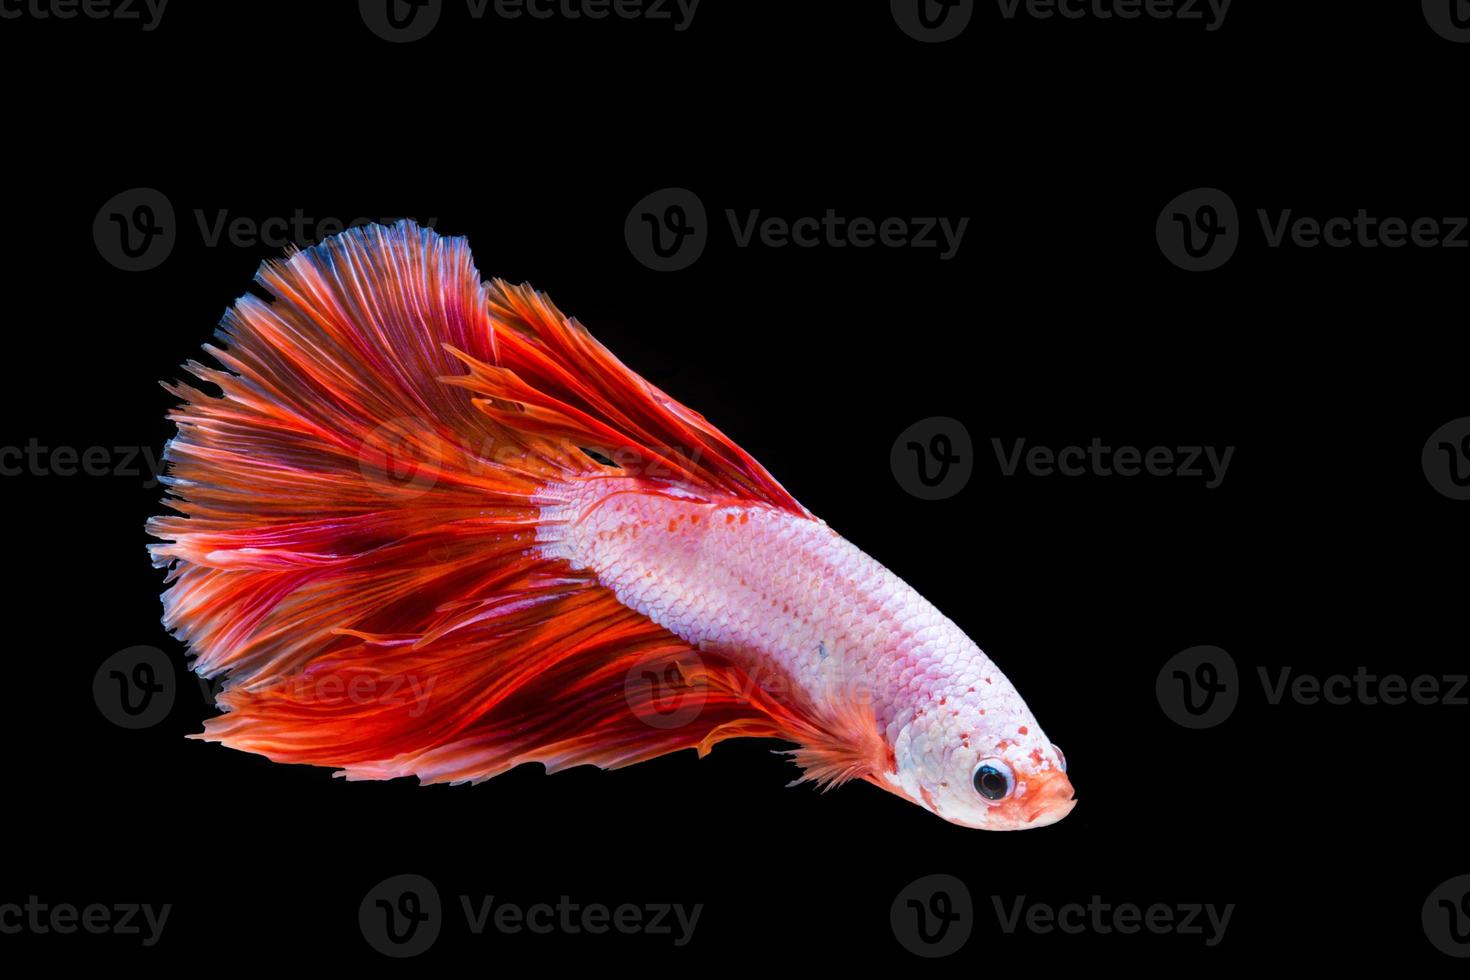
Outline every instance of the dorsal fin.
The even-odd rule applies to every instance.
[[[489,284],[488,314],[495,327],[494,359],[488,363],[450,346],[449,350],[469,367],[469,374],[443,379],[481,395],[476,404],[507,427],[582,444],[590,440],[613,452],[621,464],[629,455],[644,468],[728,496],[760,502],[806,516],[810,514],[753,458],[699,414],[678,402],[626,367],[576,320],[565,317],[543,294],[496,279]]]

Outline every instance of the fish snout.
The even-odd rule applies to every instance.
[[[1040,827],[1055,823],[1065,817],[1076,805],[1074,788],[1065,774],[1058,770],[1042,777],[1040,784],[1029,788],[1023,798],[1018,801],[1024,823],[1029,827]]]

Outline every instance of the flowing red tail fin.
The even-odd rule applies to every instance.
[[[349,777],[380,778],[412,774],[426,781],[483,779],[524,761],[615,766],[740,734],[798,737],[803,723],[763,696],[735,667],[695,653],[678,638],[622,605],[589,574],[538,556],[533,546],[558,485],[608,477],[608,456],[657,468],[687,487],[806,513],[757,462],[699,416],[640,379],[538,292],[478,278],[466,243],[407,223],[356,229],[262,267],[257,279],[274,301],[245,295],[226,315],[211,353],[223,367],[186,366],[218,396],[184,384],[166,386],[184,401],[172,414],[179,431],[166,450],[171,513],[148,522],[154,564],[169,569],[163,622],[188,647],[199,674],[225,679],[218,703],[227,713],[208,722],[202,737],[283,761],[339,766]],[[692,698],[700,707],[686,723],[670,724],[673,709]]]

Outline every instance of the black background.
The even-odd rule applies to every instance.
[[[1068,756],[1080,804],[1060,825],[1017,835],[964,830],[865,785],[815,794],[768,744],[743,740],[614,772],[519,770],[474,788],[352,783],[185,739],[211,712],[158,621],[161,574],[148,565],[143,528],[161,493],[138,477],[5,477],[11,536],[3,901],[173,903],[158,946],[119,936],[0,936],[0,956],[166,961],[177,968],[384,966],[357,929],[358,901],[381,878],[410,871],[433,879],[449,909],[441,940],[410,967],[852,970],[919,965],[890,932],[889,903],[914,878],[946,872],[966,881],[979,911],[974,936],[942,969],[1231,967],[1282,954],[1309,966],[1455,967],[1425,940],[1419,907],[1436,884],[1463,872],[1464,707],[1266,705],[1255,671],[1463,673],[1465,508],[1430,488],[1419,462],[1428,434],[1466,409],[1463,250],[1267,249],[1254,210],[1417,217],[1466,214],[1461,97],[1470,50],[1431,33],[1417,4],[1236,3],[1219,32],[1177,22],[1005,21],[985,2],[959,40],[924,46],[899,32],[884,4],[704,2],[690,30],[642,22],[470,22],[455,2],[429,39],[393,46],[369,34],[352,3],[178,3],[154,32],[111,22],[0,20],[8,118],[5,445],[163,446],[171,380],[274,248],[204,244],[193,215],[436,218],[440,232],[469,235],[481,273],[531,281],[653,382],[709,417],[765,464],[798,499],[921,591],[994,657]],[[457,906],[461,893],[515,902],[704,903],[692,943],[675,949],[667,936],[469,935]],[[1220,489],[1190,479],[999,476],[990,439],[1083,445],[1095,435],[1115,445],[1237,447]],[[797,217],[833,209],[848,216],[969,216],[962,251],[734,247],[724,209]],[[1001,934],[989,896],[1050,902],[1235,903],[1225,942],[1207,949],[1201,936]],[[710,248],[689,270],[659,274],[635,262],[623,240],[624,217],[644,194],[671,185],[695,190],[714,219]],[[1201,185],[1225,189],[1240,208],[1246,240],[1222,270],[1189,275],[1163,259],[1154,220],[1174,195]],[[91,677],[108,654],[141,643],[168,650],[183,686],[168,720],[138,733],[112,726],[92,702]],[[1186,732],[1159,710],[1154,678],[1170,655],[1200,643],[1230,650],[1246,682],[1239,709],[1219,728]],[[888,449],[906,425],[941,414],[962,420],[977,444],[976,477],[949,501],[917,501],[894,481]],[[113,194],[142,185],[164,191],[179,214],[179,244],[157,270],[128,274],[105,263],[92,239],[92,218]]]

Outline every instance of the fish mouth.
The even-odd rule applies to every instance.
[[[1027,793],[1026,798],[1020,802],[1024,826],[1030,828],[1046,826],[1058,822],[1070,813],[1076,804],[1075,791],[1066,775],[1059,772],[1052,776],[1045,778],[1033,793]]]

